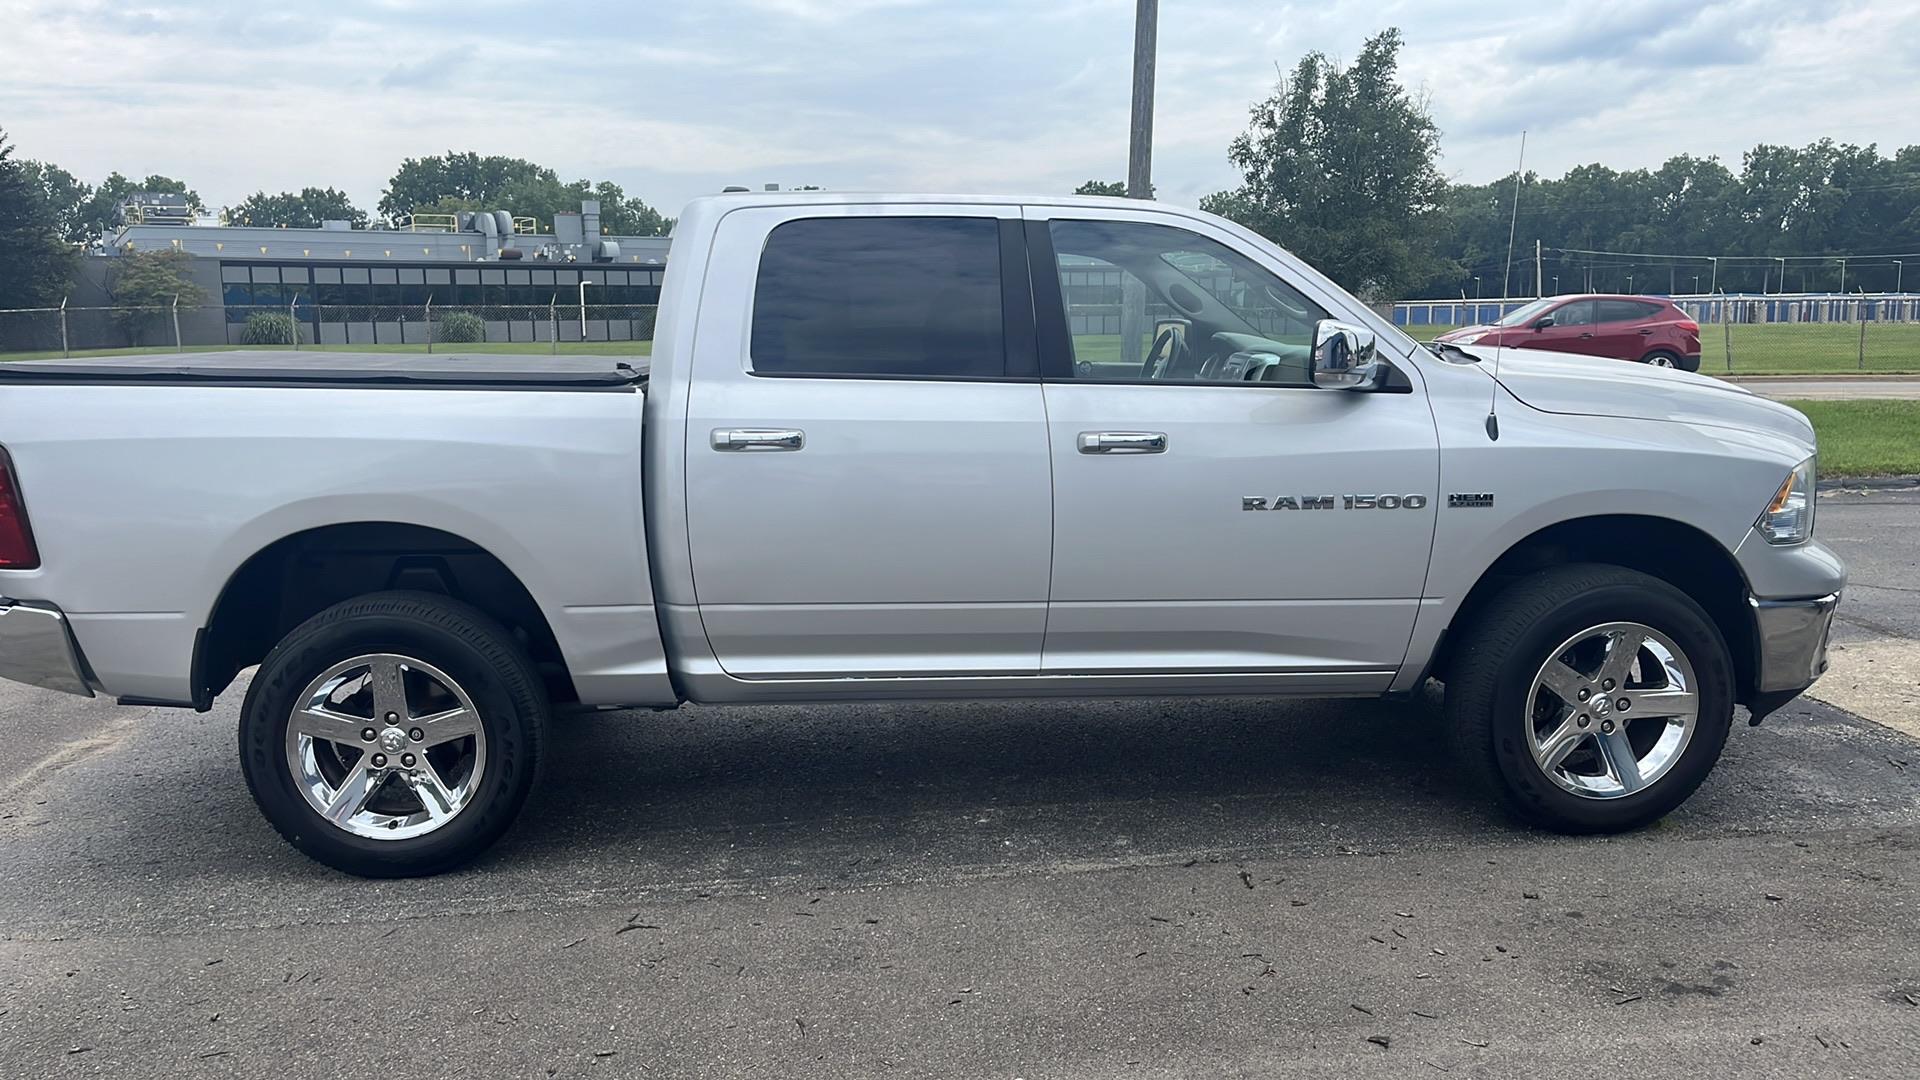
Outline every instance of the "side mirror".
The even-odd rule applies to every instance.
[[[1329,319],[1316,322],[1312,355],[1312,382],[1320,388],[1364,390],[1371,389],[1383,382],[1387,371],[1386,365],[1378,359],[1376,335],[1371,329]]]
[[[1552,326],[1556,323],[1552,315],[1544,316],[1537,320],[1532,325],[1532,329],[1538,331]]]

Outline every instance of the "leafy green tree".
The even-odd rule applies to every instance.
[[[89,240],[115,230],[118,205],[137,192],[147,192],[183,195],[195,213],[205,213],[205,207],[199,196],[182,181],[153,173],[142,180],[134,181],[115,171],[96,187],[77,212],[78,223]]]
[[[26,159],[20,163],[30,182],[38,187],[55,217],[58,230],[63,238],[73,244],[85,244],[98,236],[97,231],[91,231],[83,218],[83,211],[93,194],[93,188],[56,165]]]
[[[0,253],[0,308],[57,305],[69,286],[77,261],[77,250],[64,240],[58,215],[48,202],[41,175],[27,167],[29,163],[14,160],[4,134],[0,132]]]
[[[664,216],[637,196],[628,196],[619,185],[605,180],[592,186],[591,194],[581,196],[596,198],[601,202],[602,228],[609,234],[629,236],[662,236],[671,233],[674,220]],[[571,209],[578,209],[578,199],[573,199]],[[570,186],[585,186],[584,180]]]
[[[581,199],[600,199],[603,230],[618,235],[665,235],[673,223],[637,197],[628,196],[619,185],[606,181],[562,181],[554,170],[517,158],[451,152],[441,156],[405,160],[390,182],[377,209],[394,221],[417,211],[443,212],[502,209],[540,219],[548,229],[555,213],[566,211],[578,212]]]
[[[1445,234],[1444,200],[1447,185],[1436,164],[1439,134],[1426,106],[1397,82],[1397,56],[1403,40],[1397,28],[1370,37],[1352,66],[1342,68],[1319,51],[1305,55],[1269,98],[1253,106],[1249,129],[1232,142],[1228,155],[1245,177],[1241,187],[1207,197],[1201,205],[1275,239],[1353,291],[1369,297],[1394,296],[1435,276],[1441,260],[1435,252]]]
[[[1727,291],[1778,290],[1779,255],[1791,258],[1789,290],[1840,288],[1839,259],[1817,260],[1805,256],[1853,253],[1845,279],[1847,289],[1890,290],[1898,279],[1891,258],[1857,258],[1861,253],[1920,251],[1920,147],[1907,147],[1886,158],[1875,149],[1822,140],[1803,147],[1760,145],[1744,155],[1738,173],[1714,159],[1677,155],[1657,168],[1617,171],[1600,164],[1578,165],[1557,179],[1528,174],[1521,178],[1511,294],[1532,294],[1534,239],[1547,249],[1539,280],[1548,291],[1592,290],[1684,291],[1715,286]],[[1409,295],[1453,297],[1469,290],[1472,276],[1483,277],[1483,295],[1499,296],[1515,182],[1511,174],[1483,185],[1454,185],[1446,200],[1447,235],[1439,242],[1439,252],[1458,268],[1443,268]],[[1636,252],[1670,256],[1660,258],[1595,252]]]
[[[1074,194],[1079,195],[1124,197],[1126,193],[1126,183],[1119,181],[1110,181],[1088,180],[1075,189]]]
[[[346,193],[332,188],[307,187],[298,192],[285,192],[272,195],[259,191],[227,209],[227,224],[263,227],[317,228],[326,220],[347,220],[354,228],[365,228],[369,222],[368,215],[354,206]]]
[[[376,209],[390,220],[397,220],[426,207],[459,204],[465,209],[493,208],[510,185],[531,181],[558,181],[557,173],[524,159],[502,156],[450,151],[444,155],[405,159],[390,181]]]
[[[180,307],[195,307],[206,301],[205,291],[190,278],[191,257],[180,251],[130,252],[113,260],[106,286],[114,308],[109,317],[127,336],[129,344],[134,344],[140,331],[166,317],[168,309],[177,299]]]

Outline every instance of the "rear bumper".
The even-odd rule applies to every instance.
[[[1757,645],[1756,690],[1763,695],[1782,693],[1796,694],[1811,685],[1827,668],[1827,644],[1834,612],[1839,600],[1839,593],[1814,598],[1790,600],[1763,600],[1749,597],[1749,602],[1754,612]]]
[[[53,606],[14,601],[0,598],[0,678],[86,697],[95,696],[86,665],[65,615]]]

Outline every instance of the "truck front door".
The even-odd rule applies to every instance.
[[[1434,421],[1417,381],[1413,393],[1357,393],[1304,386],[1314,325],[1336,301],[1315,283],[1292,284],[1268,262],[1244,253],[1232,233],[1172,215],[1159,224],[1134,211],[1027,208],[1055,488],[1051,603],[1041,672],[1051,675],[1149,676],[1164,687],[1225,685],[1317,692],[1382,691],[1403,661],[1422,592],[1435,521],[1438,451]],[[1142,333],[1137,344],[1123,341],[1123,331],[1184,324],[1184,333]]]
[[[742,207],[719,224],[698,324],[685,454],[690,551],[700,621],[721,669],[742,680],[1033,675],[1038,669],[1046,612],[1052,514],[1046,428],[1017,206]],[[713,299],[740,286],[751,283],[743,303]]]

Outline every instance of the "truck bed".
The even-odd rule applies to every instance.
[[[412,387],[531,390],[626,391],[645,383],[649,364],[645,357],[528,354],[331,352],[322,350],[171,352],[108,358],[0,362],[0,385],[114,384],[314,386],[336,388],[403,388]]]

